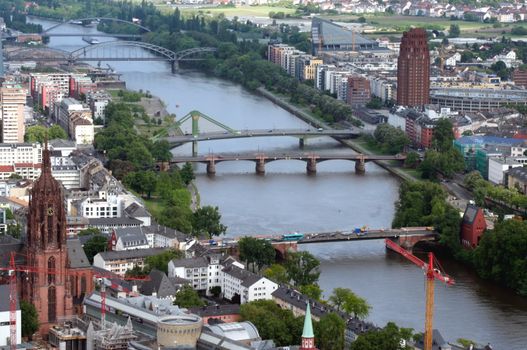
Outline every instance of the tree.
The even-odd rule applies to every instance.
[[[216,298],[218,298],[220,296],[221,292],[222,291],[220,286],[215,286],[210,288],[209,289],[210,293]]]
[[[170,151],[171,148],[169,143],[167,140],[164,140],[160,141],[154,142],[151,148],[151,153],[154,158],[155,159],[160,162],[168,162],[172,158],[172,154]]]
[[[198,294],[192,287],[188,285],[184,285],[175,295],[174,305],[177,305],[183,308],[200,307],[205,305],[205,303]]]
[[[228,228],[221,223],[221,215],[218,207],[205,206],[198,209],[193,213],[192,220],[192,228],[194,236],[207,235],[211,240],[213,236],[218,236],[225,233]]]
[[[407,168],[415,168],[419,165],[420,157],[418,153],[416,152],[409,152],[405,161],[404,166]]]
[[[478,247],[474,253],[474,263],[478,272],[482,277],[492,279],[515,290],[522,295],[527,295],[527,222],[512,220],[506,220],[496,225],[494,230],[484,233]]]
[[[48,130],[48,138],[49,140],[58,139],[68,139],[68,136],[66,132],[63,128],[58,125],[52,125]]]
[[[467,174],[464,179],[464,185],[471,190],[474,190],[479,182],[483,180],[484,180],[480,172],[476,170]]]
[[[317,282],[320,274],[319,267],[320,263],[312,254],[306,251],[302,251],[300,252],[294,252],[289,254],[286,261],[285,266],[289,277],[293,282],[295,286],[309,285]]]
[[[18,239],[19,238],[21,237],[21,232],[22,228],[20,224],[18,223],[14,224],[8,224],[6,230],[6,234]]]
[[[320,350],[329,350],[344,349],[345,335],[346,324],[344,320],[339,316],[335,313],[330,313],[325,315],[321,318],[319,323],[315,327],[315,332],[317,344]]]
[[[22,337],[30,337],[38,330],[39,324],[38,313],[34,305],[26,301],[22,300],[20,303],[21,312],[22,328]]]
[[[193,168],[191,163],[189,162],[187,162],[182,168],[180,172],[181,178],[185,185],[189,185],[191,181],[195,180],[195,176]]]
[[[367,109],[368,108],[375,109],[381,109],[383,105],[382,100],[379,98],[375,96],[366,104]]]
[[[145,260],[145,266],[144,271],[149,274],[152,269],[156,269],[162,271],[166,274],[168,274],[168,264],[171,260],[184,258],[184,254],[181,250],[169,249],[159,254],[152,256],[147,257]]]
[[[97,253],[102,252],[107,250],[108,245],[108,241],[106,237],[102,235],[96,235],[90,239],[84,244],[83,248],[86,255],[91,265],[92,263],[93,265],[93,258]]]
[[[398,328],[394,323],[390,322],[383,328],[369,331],[359,335],[357,339],[351,344],[350,350],[376,350],[380,349],[387,350],[408,350],[413,348],[402,344],[400,340],[408,340],[412,339],[412,329]]]
[[[449,33],[449,37],[451,38],[455,38],[459,37],[460,33],[460,29],[459,25],[455,24],[451,24],[450,26]]]
[[[354,317],[359,318],[364,318],[368,315],[371,308],[368,304],[365,299],[359,297],[349,289],[345,288],[335,288],[332,294],[329,298],[330,303],[336,308],[340,311],[345,311],[346,313],[353,314]]]
[[[239,240],[238,244],[240,255],[240,260],[247,262],[247,265],[253,264],[253,271],[256,264],[260,270],[264,265],[271,265],[275,260],[276,253],[270,242],[265,240],[259,239],[252,237],[244,237]]]
[[[242,320],[252,322],[257,328],[262,339],[273,339],[277,346],[285,346],[293,344],[299,344],[303,325],[303,317],[295,317],[291,310],[281,309],[273,300],[259,300],[253,302],[247,303],[240,306],[240,315]]]
[[[80,231],[79,230],[78,236],[98,235],[101,234],[100,230],[97,228],[93,227],[89,227],[89,228],[84,229]]]
[[[133,265],[135,266],[132,269],[128,269],[125,273],[125,277],[130,278],[139,278],[147,276],[148,274],[145,270],[137,265]]]
[[[263,275],[267,278],[274,281],[275,282],[281,284],[285,284],[289,282],[289,278],[287,274],[287,270],[282,265],[278,264],[273,264],[267,268],[263,271]]]
[[[310,298],[315,300],[320,301],[322,296],[323,291],[318,284],[314,283],[316,284],[303,285],[298,288],[300,292]]]

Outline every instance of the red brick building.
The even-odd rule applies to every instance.
[[[28,265],[42,271],[27,274],[27,278],[23,278],[22,287],[22,298],[35,306],[39,316],[40,334],[46,335],[50,327],[65,317],[73,315],[75,311],[74,301],[81,303],[84,293],[93,291],[93,283],[91,267],[78,240],[73,246],[66,239],[66,216],[62,186],[51,174],[50,152],[46,146],[43,153],[42,175],[34,183],[29,204],[27,231],[27,240],[25,251]]]
[[[357,75],[353,75],[348,77],[347,88],[347,103],[353,107],[358,107],[366,105],[371,99],[370,83],[368,79],[362,76]]]
[[[513,73],[513,80],[516,86],[527,88],[527,69],[524,69],[516,68]]]
[[[430,77],[430,58],[427,40],[427,31],[421,28],[414,28],[409,31],[403,33],[398,61],[397,82],[397,104],[402,106],[419,107],[429,103]]]
[[[479,244],[480,239],[482,235],[486,229],[486,222],[484,216],[483,210],[473,205],[469,204],[466,209],[463,218],[461,228],[461,242],[464,247],[471,249],[476,248]]]
[[[410,110],[405,117],[405,132],[408,137],[414,146],[421,148],[430,148],[432,144],[433,133],[435,126],[436,121],[430,118],[424,113],[414,110]]]

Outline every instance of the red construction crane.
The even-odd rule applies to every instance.
[[[10,306],[10,346],[11,350],[16,350],[16,345],[17,341],[16,336],[16,311],[17,289],[16,285],[17,281],[16,276],[16,272],[33,273],[42,273],[58,275],[62,273],[57,269],[42,268],[33,266],[23,265],[16,265],[15,260],[15,254],[24,255],[19,253],[11,252],[10,255],[10,262],[9,267],[0,267],[0,271],[7,271],[9,274],[10,296],[9,294]],[[121,277],[108,271],[108,273],[100,272],[94,273],[92,277],[99,278],[104,278],[112,280],[118,279],[123,280],[139,280],[144,281],[149,280],[149,276],[143,277]],[[106,296],[105,285],[103,281],[101,288],[101,324],[103,327],[105,323],[106,303]],[[81,273],[74,271],[69,271],[64,274],[71,276],[77,276]],[[131,292],[129,290],[121,286],[121,289],[127,292]],[[113,282],[111,286],[115,285]]]
[[[424,270],[426,277],[426,302],[425,323],[424,346],[424,350],[432,350],[433,320],[434,298],[434,282],[436,278],[448,285],[452,285],[456,282],[451,277],[444,273],[438,261],[430,251],[428,254],[428,263],[426,263],[394,242],[387,238],[385,241],[387,247],[400,254]],[[433,267],[435,262],[438,268]]]

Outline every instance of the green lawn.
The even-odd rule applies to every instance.
[[[186,8],[180,9],[182,13],[186,15],[200,12],[205,13],[216,14],[220,14],[222,13],[229,17],[240,16],[249,16],[264,17],[268,17],[269,12],[282,12],[286,14],[291,14],[295,12],[295,9],[292,8],[268,6],[241,6],[239,7],[218,7],[190,8]]]

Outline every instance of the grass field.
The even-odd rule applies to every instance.
[[[180,10],[184,15],[195,13],[208,13],[214,15],[223,13],[226,17],[240,16],[238,17],[247,16],[264,17],[268,17],[269,12],[282,12],[286,14],[291,14],[295,12],[295,9],[292,8],[268,6],[243,6],[239,7],[214,7],[192,8],[180,8]]]

